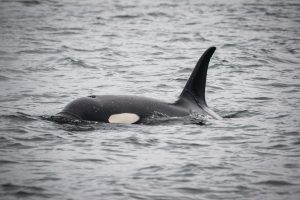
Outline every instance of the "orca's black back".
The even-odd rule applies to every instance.
[[[189,110],[183,107],[181,107],[161,101],[149,98],[136,96],[126,96],[104,95],[102,96],[92,96],[80,98],[73,101],[66,106],[59,114],[66,114],[71,115],[78,119],[85,120],[93,121],[108,122],[109,117],[116,114],[127,113],[133,113],[137,115],[142,119],[150,116],[156,113],[160,113],[169,116],[185,116],[189,114]]]

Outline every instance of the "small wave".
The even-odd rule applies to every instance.
[[[218,137],[214,137],[210,138],[211,140],[218,141],[227,141],[236,140],[240,139],[240,138],[233,136],[222,136]]]
[[[41,2],[37,0],[18,0],[17,2],[21,3],[26,6],[33,6],[41,4]]]
[[[155,165],[151,166],[145,167],[138,169],[139,172],[158,172],[164,169],[163,168],[163,167]]]
[[[185,150],[189,150],[204,149],[210,146],[210,145],[204,143],[193,141],[182,142],[176,141],[172,141],[172,140],[165,143],[168,145],[163,148],[169,150],[179,152]],[[185,168],[186,168],[186,166],[182,167]],[[190,165],[189,163],[188,166]],[[199,135],[199,132],[198,133]]]
[[[219,165],[214,165],[206,167],[202,167],[203,169],[214,170],[228,170],[233,169],[231,167],[227,167],[226,164],[221,164]],[[233,163],[232,165],[234,165]]]
[[[40,187],[34,186],[33,186],[17,185],[9,183],[4,183],[6,184],[2,184],[2,188],[6,190],[13,190],[23,188],[23,189],[27,189],[33,191],[44,191],[44,189]]]
[[[126,143],[138,145],[138,144],[142,144],[140,143],[138,138],[134,136],[129,136],[131,137],[128,137],[124,139],[123,139]]]
[[[148,13],[149,16],[156,17],[171,17],[171,16],[163,12],[155,11],[153,12]]]
[[[37,180],[45,182],[50,181],[59,181],[63,179],[55,177],[49,176],[47,176],[45,177],[40,178]]]
[[[300,167],[300,165],[295,163],[288,163],[283,165],[285,166],[283,167],[290,169],[299,169]]]
[[[37,118],[28,114],[20,112],[16,112],[16,114],[4,115],[0,115],[0,120],[1,118],[17,121],[25,121],[27,122],[32,121],[36,121],[37,119]]]
[[[180,147],[185,149],[201,147],[207,147],[211,145],[204,144],[193,142],[181,142],[177,143],[171,142],[165,142],[168,144],[172,146],[172,148],[175,147],[175,148]]]
[[[52,197],[55,195],[46,193],[46,189],[36,186],[18,185],[13,184],[9,183],[6,183],[1,185],[4,192],[15,196],[19,198],[34,197],[47,198]]]
[[[17,51],[16,54],[57,54],[62,52],[62,51],[58,49],[44,48],[39,48],[37,49],[32,49]]]
[[[202,194],[212,192],[210,189],[206,188],[201,188],[185,187],[176,187],[178,188],[174,188],[172,189],[178,190],[184,193],[193,194]]]
[[[300,145],[300,139],[297,140],[292,143],[294,145]]]
[[[272,145],[265,148],[267,149],[276,150],[276,149],[283,150],[290,150],[294,148],[294,147],[288,145],[282,144],[274,144],[276,145]]]
[[[125,143],[137,146],[146,147],[152,146],[157,143],[152,141],[153,140],[148,140],[144,141],[139,138],[134,136],[129,136],[131,137],[127,137],[119,140]]]
[[[254,97],[252,98],[245,98],[247,99],[260,100],[265,101],[269,100],[273,100],[273,98],[267,97]]]
[[[53,163],[56,161],[50,160],[46,160],[36,159],[32,160],[34,159],[30,159],[25,161],[27,164],[27,162],[32,163]]]
[[[33,137],[29,136],[25,136],[27,137],[13,137],[14,140],[24,142],[40,142],[47,141],[50,140],[46,137],[42,136],[31,136]]]
[[[221,116],[224,118],[240,118],[249,117],[257,115],[257,113],[253,111],[245,110],[240,110],[242,111],[238,111],[234,113],[225,115],[226,116]]]
[[[32,72],[36,72],[34,73],[39,72],[52,72],[56,70],[57,69],[53,66],[41,65],[39,66],[30,66],[25,68],[24,67],[25,71]]]
[[[178,70],[178,74],[190,73],[192,71],[191,68],[187,67],[185,67],[183,68]],[[185,78],[184,80],[186,80]]]
[[[266,119],[279,119],[289,117],[289,115],[287,114],[281,114],[283,115],[278,115],[270,117],[266,117]]]
[[[0,81],[6,81],[10,79],[11,78],[5,77],[7,76],[0,75]]]
[[[176,7],[179,5],[175,3],[171,4],[173,3],[161,3],[156,6],[160,8],[163,7],[169,8],[172,7]]]
[[[70,64],[72,66],[76,66],[80,67],[93,69],[97,69],[97,67],[90,65],[87,64],[82,60],[69,57],[67,57],[65,58],[60,60],[60,61],[67,62],[67,64]]]
[[[174,38],[167,41],[169,42],[191,42],[192,40],[190,38],[186,37],[177,37],[179,38]],[[173,57],[169,59],[175,59]]]
[[[119,36],[117,34],[113,33],[108,33],[101,35],[104,37],[112,38],[116,38]],[[108,48],[103,48],[100,50],[105,50],[105,51],[110,49]]]
[[[287,181],[279,180],[268,180],[264,181],[256,182],[255,184],[263,185],[276,186],[280,187],[281,186],[285,186],[296,185],[298,185]]]
[[[16,161],[6,160],[2,160],[1,158],[0,163],[0,165],[13,164],[18,164],[20,163]]]
[[[279,132],[282,134],[286,136],[299,136],[300,134],[299,132],[295,131],[288,131],[284,132]]]
[[[76,51],[81,52],[92,52],[103,51],[107,51],[110,49],[108,48],[93,49],[76,48],[72,47],[71,47],[64,45],[62,45],[61,48],[63,49]]]
[[[163,84],[159,84],[155,87],[161,89],[171,89],[174,87],[169,86],[171,85]]]
[[[140,17],[139,15],[116,15],[114,16],[113,17],[113,18],[126,19],[132,19]]]
[[[222,44],[222,48],[228,48],[234,47],[238,46],[234,43],[228,43],[223,45]]]
[[[181,83],[186,83],[187,79],[185,78],[175,78],[175,80]]]
[[[75,159],[70,159],[70,161],[82,163],[90,162],[91,163],[100,163],[107,162],[105,160],[101,159],[90,158],[82,159],[79,158]]]
[[[14,133],[25,134],[29,132],[26,130],[25,131],[23,127],[14,127],[12,128],[6,128],[0,129],[0,130],[4,132],[9,132]]]
[[[6,148],[17,149],[28,149],[32,148],[32,146],[26,145],[21,142],[11,141],[9,141],[9,142],[2,145],[2,148]]]
[[[0,72],[9,73],[16,75],[17,74],[25,74],[25,71],[23,69],[19,69],[7,68],[2,69],[4,68],[0,68]]]
[[[300,86],[299,84],[294,84],[280,83],[273,83],[265,85],[267,86],[271,86],[279,88],[285,88],[292,87],[299,88]]]
[[[73,35],[80,34],[80,33],[78,30],[77,33],[74,29],[74,31],[69,30],[71,31],[66,30],[64,31],[59,31],[50,33],[50,34],[55,35]]]
[[[43,31],[52,31],[53,32],[61,30],[60,29],[55,27],[47,26],[43,26],[41,27],[37,27],[36,30]],[[33,38],[29,38],[27,39],[31,39]]]
[[[5,55],[9,54],[9,52],[1,50],[0,51],[0,55]]]
[[[287,6],[287,7],[291,6],[292,7],[296,7],[300,6],[300,4],[298,3],[283,2],[269,3],[264,3],[258,2],[260,3],[244,3],[244,5],[253,6],[257,6],[257,8],[259,8],[263,6],[275,7],[279,7],[281,8]]]

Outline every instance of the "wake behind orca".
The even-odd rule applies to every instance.
[[[57,116],[72,120],[83,120],[110,123],[122,123],[126,124],[141,123],[146,119],[152,116],[157,112],[169,117],[181,117],[188,116],[193,113],[197,113],[201,115],[208,115],[216,119],[223,119],[207,106],[205,98],[205,91],[207,71],[210,59],[216,48],[214,47],[209,47],[203,54],[197,63],[178,100],[174,103],[168,103],[158,100],[150,98],[136,96],[118,95],[95,95],[79,98],[70,103],[60,112],[55,116]]]

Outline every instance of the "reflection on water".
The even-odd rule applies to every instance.
[[[78,1],[2,0],[0,6],[1,45],[0,54],[0,154],[0,196],[6,199],[81,199],[85,198],[118,199],[291,199],[299,198],[300,170],[299,102],[300,54],[299,42],[300,24],[300,5],[297,0],[279,1],[275,0],[255,1],[172,1]],[[221,120],[206,119],[194,117],[186,119],[170,119],[163,116],[149,121],[147,125],[117,125],[98,123],[83,123],[59,124],[45,119],[61,110],[68,102],[79,97],[97,94],[127,94],[147,96],[171,102],[175,101],[200,55],[208,46],[216,46],[217,50],[211,61],[208,73],[207,98],[208,105],[225,118]]]

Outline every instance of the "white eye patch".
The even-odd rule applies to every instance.
[[[139,116],[133,113],[121,113],[119,114],[114,114],[110,116],[108,120],[110,122],[108,123],[113,123],[128,124],[132,124],[138,121],[140,118]]]

